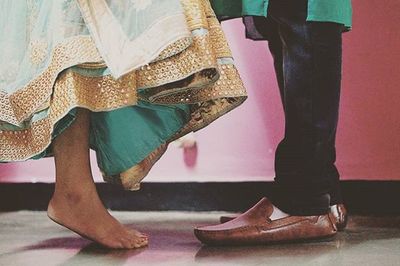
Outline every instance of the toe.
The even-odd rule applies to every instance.
[[[130,249],[136,248],[135,241],[131,241],[133,240],[131,239],[127,237],[122,240],[123,242],[124,247]]]
[[[139,238],[137,241],[137,242],[141,247],[149,245],[148,244],[148,239]]]
[[[138,248],[147,246],[148,244],[148,242],[146,241],[138,241],[136,244]]]
[[[130,233],[133,237],[138,238],[144,239],[148,239],[148,236],[135,230],[131,230]]]

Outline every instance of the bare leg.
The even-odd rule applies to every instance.
[[[134,230],[129,229],[125,227],[109,214],[103,205],[97,193],[90,168],[89,149],[89,124],[90,112],[83,109],[79,109],[77,115],[76,121],[58,137],[54,141],[54,153],[56,169],[56,183],[54,193],[48,207],[48,215],[51,219],[73,231],[74,231],[87,238],[110,248],[138,248],[148,244],[148,240],[146,236]]]

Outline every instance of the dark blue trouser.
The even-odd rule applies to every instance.
[[[326,22],[307,22],[307,0],[271,0],[267,17],[245,18],[245,22],[250,23],[257,31],[253,31],[248,27],[248,38],[257,33],[260,38],[268,39],[269,47],[274,59],[274,64],[285,115],[285,136],[278,146],[275,157],[276,185],[275,194],[271,195],[275,204],[286,212],[295,215],[316,215],[328,212],[329,206],[342,202],[339,187],[339,174],[335,165],[336,156],[335,147],[335,141],[338,118],[341,79],[342,39],[343,25]]]

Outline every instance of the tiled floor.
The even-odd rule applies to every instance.
[[[304,243],[250,247],[206,247],[201,245],[192,234],[192,228],[196,225],[200,225],[217,222],[219,213],[151,212],[147,213],[127,212],[113,212],[115,216],[125,224],[131,225],[150,235],[151,242],[149,247],[140,250],[112,251],[103,249],[57,225],[48,220],[44,212],[24,212],[0,213],[0,265],[36,265],[40,266],[51,265],[186,265],[317,265],[366,265],[400,265],[400,217],[351,217],[350,223],[346,231],[337,235],[333,240],[324,242]]]

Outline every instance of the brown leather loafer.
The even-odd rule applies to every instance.
[[[202,242],[209,245],[246,245],[271,244],[281,242],[309,240],[325,238],[330,237],[335,235],[337,231],[336,227],[333,221],[332,215],[308,216],[290,216],[280,219],[271,221],[269,218],[273,211],[273,205],[268,199],[264,198],[252,208],[243,214],[228,222],[219,225],[200,227],[195,229],[195,236]]]
[[[342,231],[346,228],[348,220],[348,214],[344,204],[339,204],[331,206],[331,213],[335,221],[335,225],[336,225],[338,231]],[[236,218],[238,216],[221,216],[220,219],[220,223],[225,223],[232,220]]]

